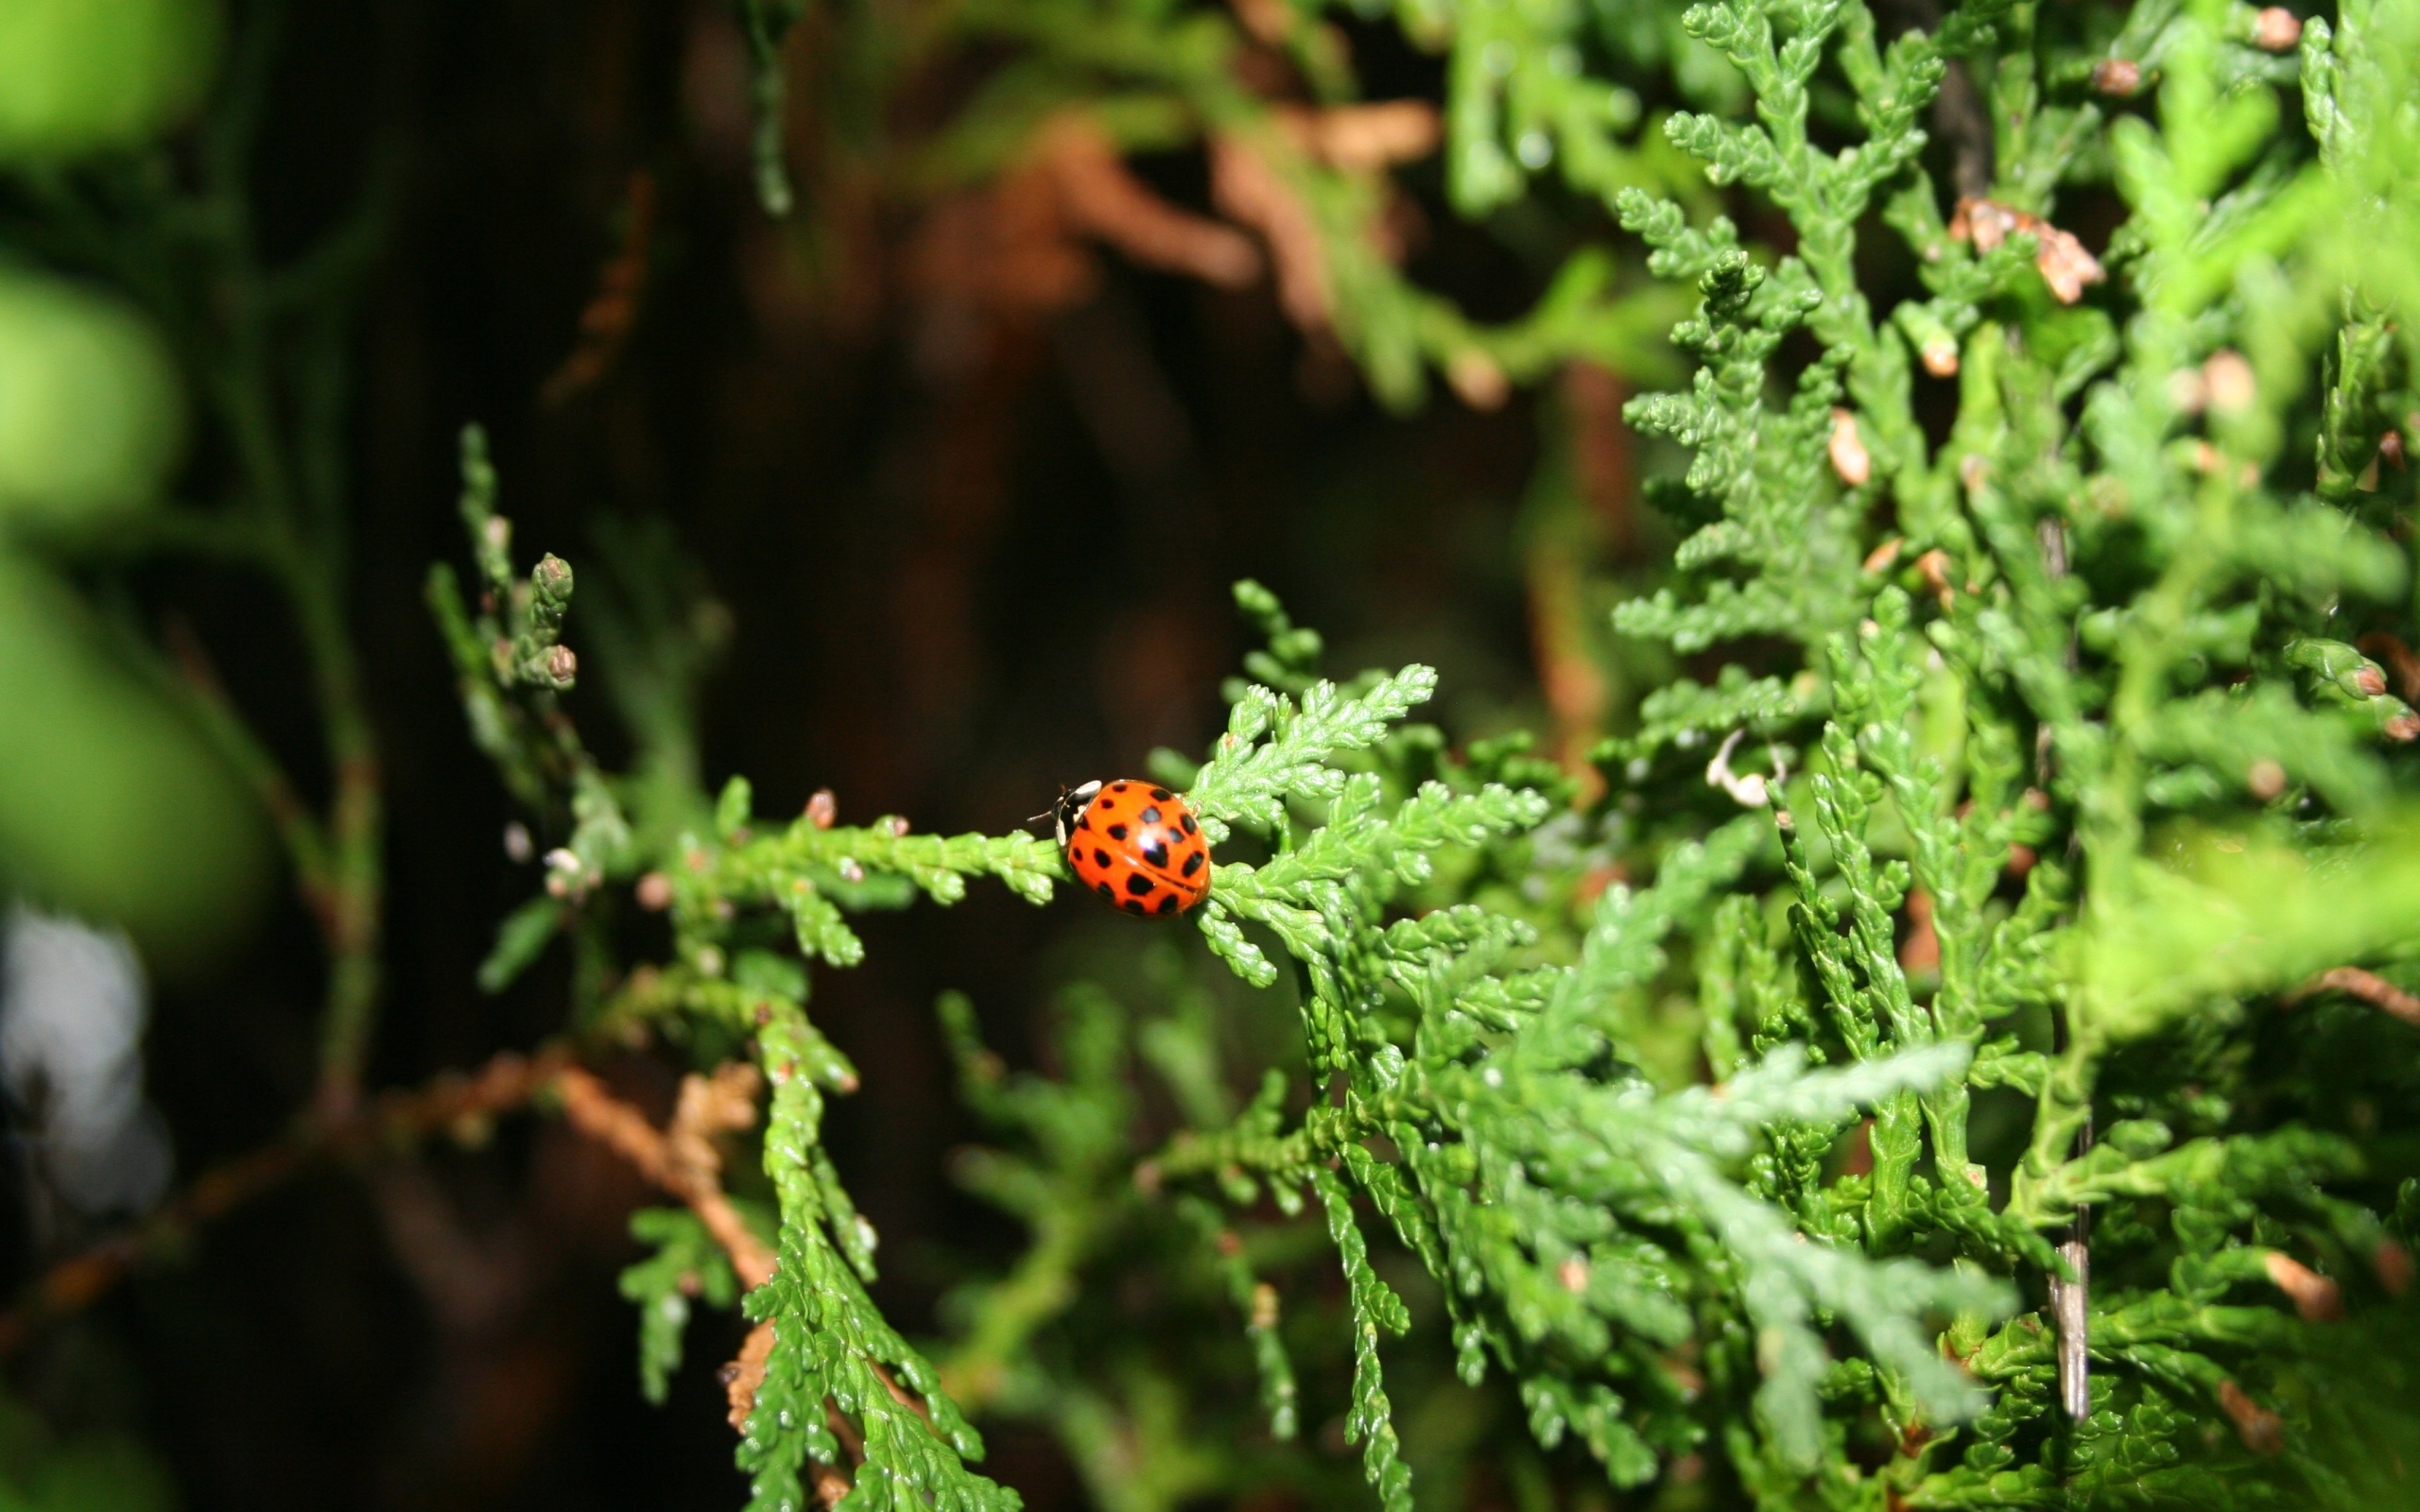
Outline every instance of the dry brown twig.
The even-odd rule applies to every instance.
[[[1234,132],[1215,136],[1210,143],[1211,191],[1214,203],[1230,217],[1259,232],[1269,245],[1281,305],[1296,326],[1305,331],[1324,331],[1330,324],[1332,291],[1320,232],[1306,205],[1270,157],[1271,149],[1288,150],[1284,142],[1252,142]]]
[[[596,1075],[577,1067],[565,1071],[559,1088],[565,1118],[576,1128],[628,1160],[642,1176],[688,1206],[725,1251],[741,1284],[752,1291],[773,1277],[775,1254],[734,1209],[720,1183],[720,1154],[713,1142],[718,1135],[752,1125],[761,1078],[753,1066],[728,1061],[710,1076],[684,1075],[671,1124],[659,1131],[639,1108],[614,1096]],[[732,1428],[743,1432],[767,1372],[775,1338],[770,1320],[755,1324],[723,1374]],[[816,1492],[830,1506],[847,1493],[848,1482],[827,1467],[817,1467]],[[838,1494],[826,1494],[825,1477],[838,1479]]]
[[[755,1324],[745,1337],[736,1357],[724,1369],[722,1381],[727,1394],[729,1422],[735,1432],[744,1433],[768,1368],[775,1338],[773,1324],[769,1320]]]
[[[735,1210],[721,1187],[717,1136],[753,1125],[762,1080],[755,1067],[744,1062],[726,1062],[710,1075],[684,1075],[671,1123],[659,1131],[636,1107],[615,1097],[595,1074],[574,1065],[562,1072],[557,1088],[567,1123],[625,1159],[647,1178],[690,1207],[726,1252],[742,1284],[752,1291],[772,1278],[776,1255]],[[767,1372],[775,1340],[774,1324],[769,1319],[753,1327],[723,1376],[732,1427],[743,1432]],[[815,1493],[829,1507],[847,1495],[852,1482],[835,1467],[817,1465],[813,1471]],[[867,1363],[893,1400],[930,1420],[928,1408],[874,1360]],[[825,1407],[836,1433],[854,1459],[863,1458],[858,1435],[828,1400]]]
[[[576,1064],[567,1047],[551,1044],[531,1055],[503,1052],[471,1074],[448,1071],[418,1088],[386,1092],[339,1123],[307,1111],[288,1137],[209,1170],[143,1222],[49,1268],[0,1319],[0,1358],[21,1347],[43,1322],[87,1307],[149,1257],[180,1248],[200,1228],[320,1160],[365,1158],[409,1146],[441,1130],[475,1141],[496,1113],[526,1106],[549,1091],[560,1098],[567,1123],[628,1160],[642,1176],[688,1205],[726,1251],[740,1280],[752,1290],[772,1277],[776,1263],[772,1250],[746,1223],[721,1189],[717,1136],[753,1125],[760,1079],[753,1066],[730,1062],[709,1076],[684,1076],[671,1123],[659,1131],[637,1108],[614,1096],[596,1075]],[[773,1345],[772,1324],[752,1329],[727,1380],[735,1428],[744,1425]],[[817,1466],[814,1472],[815,1494],[828,1507],[847,1495],[851,1482],[836,1468]],[[875,1366],[894,1399],[924,1413],[924,1405]],[[836,1429],[846,1446],[856,1434]]]
[[[626,202],[627,217],[622,246],[600,268],[596,293],[579,316],[575,347],[541,387],[541,400],[549,404],[560,404],[593,385],[610,370],[634,324],[650,261],[656,201],[654,179],[646,169],[638,169],[630,175]]]
[[[558,1090],[568,1123],[629,1160],[647,1178],[690,1207],[729,1257],[735,1272],[745,1287],[752,1290],[770,1279],[776,1266],[772,1249],[748,1226],[722,1191],[717,1136],[752,1125],[761,1080],[753,1065],[730,1061],[708,1077],[693,1074],[683,1078],[673,1121],[660,1131],[636,1108],[614,1096],[597,1077],[580,1067],[567,1067],[559,1077]]]
[[[1573,513],[1559,524],[1532,525],[1523,555],[1532,656],[1554,724],[1553,752],[1581,786],[1576,801],[1583,805],[1602,791],[1603,777],[1587,754],[1600,739],[1609,689],[1588,644],[1590,612],[1582,581],[1588,557],[1599,549],[1616,560],[1630,553],[1634,531],[1631,515],[1635,486],[1628,429],[1618,418],[1629,389],[1616,374],[1591,363],[1575,361],[1564,366],[1561,385],[1576,491]]]
[[[1048,313],[1072,307],[1090,297],[1099,274],[1085,242],[1110,247],[1136,265],[1193,277],[1220,288],[1241,288],[1271,267],[1281,308],[1300,330],[1317,335],[1332,326],[1333,287],[1322,234],[1291,173],[1311,162],[1339,172],[1381,176],[1389,166],[1434,153],[1443,136],[1436,110],[1421,100],[1400,100],[1317,109],[1288,104],[1271,108],[1273,129],[1217,134],[1208,141],[1213,203],[1225,221],[1192,213],[1163,198],[1128,167],[1114,138],[1080,112],[1062,113],[1036,130],[1020,163],[982,190],[942,202],[926,217],[911,255],[916,283],[933,292],[1011,314]],[[1482,352],[1452,375],[1459,392],[1484,408],[1500,402],[1507,380]],[[1383,222],[1371,228],[1386,256],[1399,255]]]
[[[908,280],[918,292],[942,303],[971,306],[1016,318],[1070,307],[1089,297],[1098,274],[1091,252],[1068,232],[1056,204],[1056,194],[1046,177],[1029,170],[1006,174],[983,190],[940,200],[923,218],[908,253]]]
[[[496,1113],[526,1105],[556,1080],[571,1063],[567,1049],[548,1045],[530,1055],[503,1052],[471,1074],[446,1071],[420,1088],[388,1091],[340,1122],[331,1122],[314,1107],[301,1117],[289,1136],[210,1169],[138,1224],[49,1267],[0,1319],[0,1357],[23,1346],[42,1323],[88,1307],[147,1259],[181,1248],[200,1228],[321,1160],[358,1159],[410,1145],[441,1129],[475,1139]]]
[[[2323,990],[2338,990],[2367,1003],[2406,1022],[2420,1028],[2420,997],[2400,988],[2377,974],[2357,967],[2342,966],[2324,971],[2297,997]]]
[[[925,220],[912,255],[918,282],[933,292],[1015,314],[1046,313],[1077,305],[1092,294],[1098,271],[1085,240],[1105,244],[1140,266],[1194,277],[1219,287],[1239,288],[1258,276],[1263,263],[1258,249],[1241,231],[1167,202],[1128,168],[1109,134],[1082,113],[1068,112],[1037,129],[1021,162],[982,191],[944,201]]]
[[[1279,123],[1301,148],[1338,169],[1373,171],[1426,157],[1438,148],[1443,129],[1437,109],[1424,100],[1409,99],[1314,109],[1281,105],[1275,112]]]
[[[1220,287],[1241,287],[1259,275],[1262,259],[1250,241],[1235,229],[1181,209],[1159,197],[1129,170],[1109,136],[1085,116],[1068,113],[1038,133],[1033,167],[1047,176],[1056,191],[1059,209],[1072,230],[1106,243],[1140,265],[1189,275]]]

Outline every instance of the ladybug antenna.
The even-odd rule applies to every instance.
[[[1060,797],[1053,804],[1023,820],[1022,824],[1030,824],[1047,817],[1054,817],[1064,803],[1067,797],[1071,790],[1063,783],[1061,787]]]

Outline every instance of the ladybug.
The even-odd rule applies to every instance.
[[[1094,781],[1063,795],[1055,808],[1056,834],[1078,879],[1113,905],[1137,915],[1171,915],[1193,907],[1207,894],[1211,872],[1208,844],[1188,803],[1168,789],[1137,780]]]

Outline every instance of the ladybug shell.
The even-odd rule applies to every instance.
[[[1116,780],[1078,789],[1061,800],[1060,826],[1067,859],[1079,881],[1113,905],[1137,915],[1171,915],[1194,907],[1208,891],[1211,873],[1209,849],[1190,806],[1171,790],[1138,780]]]

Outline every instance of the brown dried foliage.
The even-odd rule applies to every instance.
[[[2252,39],[2256,46],[2273,53],[2283,53],[2298,46],[2304,26],[2300,18],[2285,8],[2273,6],[2262,9],[2256,15]]]
[[[727,1393],[728,1419],[735,1432],[744,1432],[757,1394],[766,1376],[775,1339],[775,1323],[770,1319],[757,1323],[748,1333],[737,1355],[720,1373]]]
[[[1409,99],[1316,109],[1281,105],[1276,112],[1278,121],[1298,146],[1334,168],[1375,172],[1396,163],[1419,160],[1435,151],[1442,138],[1442,125],[1436,108],[1425,101]]]
[[[1903,970],[1912,973],[1937,971],[1941,964],[1941,945],[1934,922],[1934,906],[1929,894],[1919,888],[1910,890],[1906,903],[1910,925],[1908,935],[1898,947],[1898,958]]]
[[[2247,1449],[2261,1454],[2276,1454],[2284,1448],[2283,1424],[2276,1414],[2259,1405],[2232,1380],[2221,1381],[2218,1390],[2219,1404],[2235,1425],[2239,1437]]]
[[[2032,235],[2037,241],[2036,267],[2061,303],[2073,304],[2081,299],[2085,286],[2104,281],[2106,272],[2076,237],[2034,215],[1984,198],[1969,197],[1959,201],[1948,230],[1952,238],[1970,241],[1979,251],[1989,252],[2014,234]]]
[[[1861,486],[1871,479],[1872,471],[1871,455],[1861,439],[1854,414],[1846,408],[1835,408],[1832,412],[1827,452],[1833,470],[1842,483],[1852,488]]]
[[[2143,73],[2138,62],[2123,59],[2107,59],[2095,64],[2091,77],[2092,86],[2097,93],[2120,97],[2130,96],[2140,89]]]
[[[1271,155],[1282,146],[1230,133],[1213,137],[1210,149],[1213,203],[1231,218],[1258,232],[1270,247],[1280,304],[1294,324],[1305,331],[1325,330],[1331,322],[1332,288],[1320,234],[1312,215]]]
[[[2327,1322],[2342,1319],[2344,1312],[2341,1289],[2336,1281],[2321,1275],[2284,1253],[2272,1250],[2264,1258],[2264,1267],[2271,1280],[2293,1303],[2299,1315],[2308,1322]]]
[[[914,278],[926,290],[1009,314],[1046,314],[1083,302],[1097,284],[1099,270],[1085,242],[1104,243],[1141,266],[1195,277],[1220,287],[1241,287],[1259,275],[1261,254],[1240,231],[1167,202],[1131,172],[1105,132],[1088,118],[1071,112],[1038,130],[1023,162],[983,190],[943,201],[927,215],[909,255]]]
[[[549,404],[560,404],[592,386],[610,370],[634,325],[648,269],[657,198],[653,176],[642,168],[631,174],[626,199],[626,225],[622,249],[601,267],[596,293],[579,316],[576,344],[562,365],[542,386],[541,398]]]

